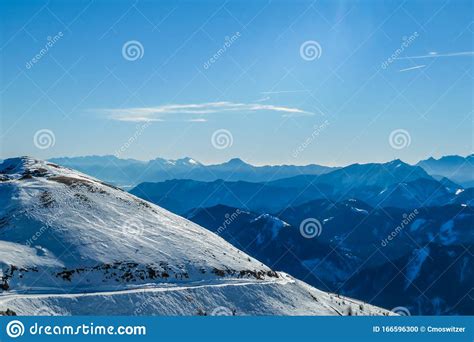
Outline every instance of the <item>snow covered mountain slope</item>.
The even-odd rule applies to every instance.
[[[181,315],[211,314],[216,307],[225,307],[233,314],[264,314],[269,315],[314,314],[327,315],[350,314],[390,314],[385,310],[345,298],[327,294],[273,270],[234,247],[216,235],[189,221],[105,183],[75,171],[46,162],[23,157],[5,160],[0,169],[0,310],[10,309],[20,314],[111,314],[115,315],[152,314]]]

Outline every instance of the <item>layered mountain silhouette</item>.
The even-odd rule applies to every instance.
[[[374,207],[385,207],[414,208],[437,205],[445,205],[459,201],[458,197],[463,191],[462,187],[446,179],[437,180],[424,171],[421,167],[409,165],[398,160],[382,164],[356,164],[318,176],[310,175],[303,175],[262,183],[217,181],[211,182],[201,182],[193,180],[174,180],[158,183],[143,183],[132,189],[131,193],[178,213],[182,214],[194,208],[215,206],[219,204],[252,210],[258,212],[277,212],[286,208],[317,199],[326,199],[334,201],[341,201],[351,199],[358,199]],[[468,197],[471,191],[467,191],[462,197]]]
[[[303,166],[287,165],[265,166],[254,166],[245,162],[238,158],[232,159],[225,163],[212,165],[205,165],[194,159],[187,157],[175,160],[171,159],[158,158],[148,161],[143,161],[132,159],[123,159],[110,155],[104,156],[66,157],[49,159],[51,162],[77,170],[122,187],[132,187],[143,182],[158,182],[175,179],[189,179],[208,182],[220,179],[229,181],[267,182],[280,179],[304,175],[321,175],[341,168],[339,167],[328,167],[315,164]],[[444,177],[466,188],[473,186],[474,163],[472,155],[464,157],[455,155],[447,156],[438,159],[432,158],[420,161],[416,165],[438,180]],[[373,177],[377,177],[377,166],[382,164],[363,164],[375,167]],[[355,164],[350,166],[355,173],[361,165]],[[392,163],[399,163],[398,159]]]
[[[386,307],[403,305],[410,308],[413,314],[472,314],[472,297],[470,285],[474,281],[472,251],[474,240],[473,189],[464,187],[444,176],[431,175],[419,165],[410,165],[398,160],[386,163],[356,164],[319,175],[300,175],[263,183],[215,181],[175,180],[158,183],[141,183],[130,192],[180,214],[219,234],[234,245],[268,264],[273,265],[326,290],[356,296]],[[323,232],[314,239],[307,239],[301,234],[300,225],[308,218],[317,219]]]
[[[319,175],[337,168],[316,165],[298,166],[290,165],[268,166],[253,166],[237,158],[232,159],[225,163],[212,165],[204,165],[190,157],[174,160],[159,158],[145,162],[132,159],[121,159],[114,156],[85,156],[87,157],[59,158],[52,158],[51,162],[77,170],[122,187],[128,188],[143,182],[151,181],[156,182],[175,179],[191,179],[201,181],[214,181],[219,179],[230,181],[264,182],[304,174]]]
[[[218,234],[234,245],[268,264],[285,271],[313,285],[326,290],[356,297],[383,307],[405,306],[414,315],[472,315],[474,272],[474,233],[472,229],[474,220],[474,208],[460,205],[450,205],[439,207],[421,208],[411,212],[396,208],[375,209],[362,202],[354,200],[335,203],[327,200],[317,200],[289,208],[278,214],[272,215],[255,213],[222,205],[194,210],[188,213],[188,218]],[[301,232],[303,221],[309,218],[317,219],[320,224],[320,234],[312,238],[306,238]]]
[[[455,155],[442,157],[438,159],[430,158],[419,162],[417,165],[425,169],[429,173],[437,178],[445,177],[465,187],[474,187],[474,153],[465,157]]]

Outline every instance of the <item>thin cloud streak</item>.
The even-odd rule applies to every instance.
[[[297,108],[257,103],[236,103],[222,101],[224,102],[213,102],[193,104],[175,104],[152,107],[119,108],[117,109],[103,109],[102,112],[105,112],[109,119],[120,121],[142,122],[145,121],[169,121],[174,120],[192,122],[206,122],[208,116],[214,114],[220,114],[236,112],[248,113],[249,112],[261,112],[280,113],[284,116],[303,116],[314,115],[314,113]]]
[[[416,59],[429,58],[450,57],[466,56],[470,56],[474,55],[474,51],[466,51],[464,52],[456,52],[440,54],[436,52],[433,52],[425,55],[411,56],[399,57],[395,59],[401,60],[406,59]]]
[[[404,72],[418,69],[426,67],[426,65],[419,65],[417,66],[411,67],[399,70],[399,72]]]

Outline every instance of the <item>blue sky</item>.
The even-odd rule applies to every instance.
[[[159,1],[1,1],[0,86],[1,95],[0,158],[23,155],[40,157],[119,154],[124,158],[151,159],[156,157],[175,158],[190,156],[204,163],[220,162],[237,156],[253,164],[309,164],[343,165],[358,162],[382,162],[397,158],[412,162],[431,156],[472,153],[473,32],[472,3],[467,1],[214,1]],[[211,139],[217,130],[225,130],[227,145],[216,148]],[[55,142],[39,148],[34,137],[46,130]],[[390,136],[402,130],[402,146],[391,143]],[[133,44],[138,48],[138,55],[133,55]]]

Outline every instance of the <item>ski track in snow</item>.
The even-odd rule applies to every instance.
[[[179,286],[172,284],[169,286],[157,284],[150,284],[136,288],[116,290],[107,291],[89,292],[65,293],[60,293],[48,292],[31,294],[21,290],[11,294],[0,294],[0,303],[6,303],[10,300],[17,298],[38,298],[57,297],[61,298],[94,296],[101,295],[111,295],[136,293],[157,292],[163,292],[176,291],[189,290],[203,288],[214,288],[233,286],[244,286],[276,284],[280,285],[295,284],[294,280],[287,278],[283,280],[261,281],[257,282],[253,281],[244,281],[232,283],[208,284],[204,284],[200,285],[196,284],[190,284],[185,286],[181,285]]]

